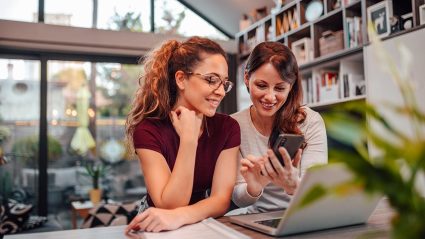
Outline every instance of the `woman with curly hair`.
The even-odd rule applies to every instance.
[[[228,67],[224,51],[218,44],[206,38],[193,37],[183,42],[172,40],[165,42],[157,49],[153,50],[144,62],[144,75],[139,79],[145,83],[138,89],[126,123],[127,137],[131,142],[139,159],[145,180],[148,194],[144,201],[139,214],[131,221],[126,230],[160,231],[177,229],[183,225],[197,222],[209,217],[216,217],[225,214],[230,203],[237,170],[237,154],[240,143],[240,131],[238,123],[229,116],[216,113],[217,108],[225,95],[234,85],[228,79]]]

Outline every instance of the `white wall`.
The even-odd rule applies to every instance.
[[[379,111],[383,114],[385,118],[389,119],[390,124],[408,136],[414,135],[411,124],[406,118],[394,113],[383,106],[383,102],[389,102],[393,104],[400,105],[403,103],[400,91],[389,74],[384,71],[381,67],[382,62],[377,61],[375,50],[375,46],[370,45],[364,48],[364,57],[365,73],[367,88],[367,101],[380,107]],[[405,45],[413,55],[413,60],[410,69],[410,81],[412,82],[418,105],[421,111],[425,113],[425,28],[408,33],[397,37],[391,38],[383,42],[384,47],[394,60],[399,68],[401,68],[401,57],[398,50],[399,43]],[[369,152],[372,157],[379,153],[374,147],[369,144]],[[425,180],[423,176],[419,183],[420,187],[425,195]],[[423,127],[420,135],[425,135],[425,127]],[[376,128],[374,123],[373,127],[383,133],[382,129]]]

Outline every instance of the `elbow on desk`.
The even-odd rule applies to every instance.
[[[158,203],[154,202],[156,208],[167,209],[175,209],[181,207],[187,206],[189,205],[189,201],[185,202],[173,201],[170,202],[168,201],[163,200],[159,202]]]
[[[214,209],[212,213],[211,217],[219,217],[224,215],[225,214],[226,214],[230,207],[231,201],[231,199],[227,197],[221,197],[217,196],[215,197],[211,197],[208,199],[213,200],[213,205]]]

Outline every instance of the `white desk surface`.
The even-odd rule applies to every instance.
[[[386,199],[384,199],[379,204],[377,208],[369,219],[368,223],[363,225],[358,225],[332,229],[294,235],[284,238],[357,238],[367,235],[373,238],[389,238],[390,220],[394,215],[394,211],[390,208]],[[103,227],[87,229],[81,229],[58,231],[42,233],[8,235],[4,239],[94,239],[113,239],[142,238],[141,234],[130,236],[125,235],[124,230],[126,226],[113,226],[111,227]],[[255,239],[265,239],[274,238],[261,233],[256,232],[230,223],[228,217],[222,217],[217,220],[238,231]]]

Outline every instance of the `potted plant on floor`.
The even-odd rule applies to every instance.
[[[1,126],[0,127],[0,160],[2,160],[4,156],[3,143],[7,141],[7,140],[10,136],[10,131],[7,127]],[[0,117],[0,121],[1,123],[1,119]]]
[[[85,167],[88,175],[92,178],[93,187],[89,192],[90,200],[93,204],[97,204],[101,201],[102,191],[99,186],[100,185],[100,181],[99,180],[105,175],[106,171],[106,167],[102,164],[87,164]]]

